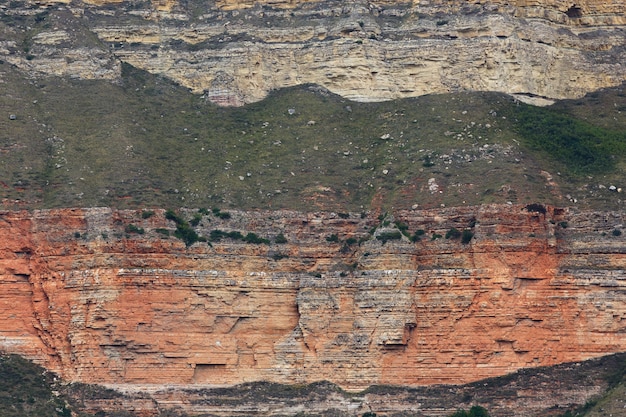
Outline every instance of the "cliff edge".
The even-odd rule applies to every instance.
[[[261,100],[272,90],[308,83],[318,84],[341,96],[357,101],[380,101],[437,93],[464,91],[492,91],[530,95],[553,99],[576,98],[601,88],[619,85],[626,79],[626,70],[622,65],[625,41],[626,10],[623,1],[499,1],[477,2],[455,1],[272,1],[222,0],[214,2],[163,0],[92,0],[88,1],[52,0],[43,1],[21,0],[0,8],[0,27],[5,40],[0,41],[0,58],[24,71],[41,76],[60,75],[77,78],[119,80],[121,62],[164,76],[221,105],[240,105]]]
[[[518,369],[583,360],[624,350],[624,268],[623,221],[621,213],[584,212],[532,205],[528,207],[504,205],[401,212],[379,217],[345,213],[237,212],[218,215],[188,211],[167,219],[163,212],[115,211],[108,209],[70,209],[1,213],[0,316],[4,325],[0,335],[1,350],[29,357],[68,380],[112,384],[232,384],[262,380],[293,384],[329,380],[351,390],[377,384],[425,385],[447,383],[457,384],[509,373]],[[198,240],[181,240],[181,224],[194,225]]]

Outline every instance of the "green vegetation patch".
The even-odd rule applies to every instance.
[[[626,153],[626,133],[612,130],[595,125],[553,108],[544,108],[521,104],[513,112],[516,122],[517,130],[526,143],[531,149],[542,152],[562,164],[564,168],[575,174],[604,173],[614,170],[616,166],[616,160],[623,158]]]
[[[0,412],[0,417],[70,417],[71,413],[63,399],[53,394],[53,375],[29,361],[16,355],[0,355]]]
[[[491,417],[487,410],[483,407],[479,406],[472,406],[468,411],[461,409],[454,413],[449,416],[451,417]]]
[[[166,219],[169,220],[174,221],[176,225],[176,229],[174,233],[174,236],[182,240],[185,244],[188,247],[199,241],[203,241],[207,240],[201,237],[200,237],[190,224],[179,215],[172,210],[167,210],[165,214]]]

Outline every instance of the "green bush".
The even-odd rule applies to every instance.
[[[403,237],[400,231],[388,231],[390,232],[386,232],[380,233],[377,237],[376,235],[376,239],[382,241],[383,245],[384,244],[388,241],[393,240],[399,240]]]
[[[202,219],[202,215],[200,213],[196,213],[190,221],[190,225],[194,227],[198,225]]]
[[[216,242],[220,241],[225,238],[229,238],[237,239],[238,237],[238,236],[233,233],[235,232],[225,232],[221,230],[215,229],[217,230],[212,230],[209,235],[209,240],[212,242]],[[239,239],[241,239],[244,237],[238,232],[239,234]]]
[[[272,255],[272,259],[275,261],[280,261],[278,260],[284,259],[289,257],[289,255],[281,253],[276,253]]]
[[[136,234],[143,234],[145,233],[144,229],[133,224],[128,224],[125,228],[125,232],[129,234],[133,233]]]
[[[464,229],[461,236],[461,243],[464,244],[468,244],[472,239],[474,235],[474,234],[471,230],[467,229]]]
[[[156,232],[166,237],[169,237],[170,235],[170,231],[168,229],[162,228],[158,228],[154,230],[156,231]]]
[[[416,242],[420,240],[421,236],[425,235],[425,231],[421,229],[419,229],[414,232],[414,233],[410,238],[410,239],[412,242]]]
[[[460,409],[454,413],[449,416],[452,417],[490,417],[488,411],[484,408],[480,406],[472,406],[469,411],[466,411],[462,409]]]
[[[326,241],[330,242],[335,243],[339,242],[339,238],[337,234],[331,234],[331,235],[326,237]]]
[[[457,239],[461,237],[462,235],[461,231],[453,227],[446,232],[445,239]]]
[[[286,244],[288,241],[286,237],[285,237],[283,233],[281,233],[277,235],[274,240],[276,244]]]
[[[430,155],[426,155],[423,159],[423,166],[428,168],[434,166],[435,164],[432,160]]]
[[[216,215],[221,219],[226,220],[231,218],[231,217],[230,213],[226,212],[220,212],[220,213]]]
[[[615,229],[612,231],[612,235],[616,237],[621,236],[622,233],[621,230],[617,229]]]
[[[155,212],[151,210],[143,210],[141,214],[142,219],[147,219],[155,215]]]
[[[249,232],[243,239],[245,242],[255,244],[268,244],[270,243],[268,239],[262,238],[260,237],[256,234],[252,232]]]
[[[174,233],[174,236],[182,240],[185,244],[188,247],[200,240],[199,235],[193,229],[190,224],[172,210],[167,210],[165,214],[166,219],[174,221],[176,225],[176,229]]]
[[[176,223],[184,222],[184,220],[173,211],[174,210],[168,209],[165,214],[165,218],[168,220],[174,221]]]
[[[398,229],[402,232],[406,231],[408,230],[408,226],[406,223],[399,221],[395,221],[394,223]]]
[[[545,206],[542,205],[537,203],[527,204],[526,208],[528,212],[534,212],[544,214],[546,214],[547,211]]]
[[[226,234],[226,238],[227,237],[234,240],[244,240],[244,237],[241,232],[237,231],[231,231]]]
[[[175,233],[174,231],[174,236],[182,240],[185,244],[188,247],[199,241],[199,236],[189,225],[185,223],[184,225],[178,223]]]
[[[226,220],[231,218],[231,217],[230,213],[226,212],[221,212],[219,208],[215,207],[213,208],[212,209],[212,213],[218,218]]]

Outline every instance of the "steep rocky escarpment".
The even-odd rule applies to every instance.
[[[196,232],[214,242],[185,242],[172,236],[177,226],[161,212],[115,211],[106,208],[2,213],[1,350],[22,354],[73,381],[115,384],[230,384],[263,380],[291,384],[327,380],[353,390],[375,384],[418,385],[467,382],[512,372],[516,369],[583,360],[624,350],[624,255],[622,214],[550,209],[545,213],[518,206],[487,206],[430,211],[405,211],[381,218],[344,213],[232,212],[220,217],[202,212],[180,213],[197,223]]]
[[[342,96],[361,101],[385,100],[434,93],[474,90],[529,94],[551,98],[573,98],[603,87],[619,85],[626,79],[626,72],[621,64],[625,43],[623,2],[584,1],[575,3],[561,1],[473,2],[415,1],[411,2],[269,1],[222,0],[217,2],[137,1],[105,1],[75,2],[69,1],[15,2],[13,7],[0,9],[4,41],[0,42],[0,55],[4,61],[34,74],[117,80],[120,73],[120,61],[169,78],[217,103],[228,105],[238,105],[260,100],[271,90],[307,83],[319,84]]]

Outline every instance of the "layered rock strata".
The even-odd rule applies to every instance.
[[[373,101],[465,90],[497,91],[560,99],[578,97],[597,89],[621,84],[626,78],[626,69],[623,65],[626,13],[623,1],[587,1],[580,2],[520,0],[516,2],[414,1],[266,1],[226,0],[196,3],[171,0],[137,1],[105,0],[85,2],[52,1],[25,1],[22,7],[0,8],[3,22],[7,22],[5,41],[0,41],[0,57],[5,61],[35,74],[118,80],[120,76],[120,61],[172,79],[218,104],[239,105],[263,99],[270,90],[306,83],[320,84],[333,92],[354,100]],[[12,26],[29,16],[40,20],[18,27]]]
[[[248,383],[230,387],[174,387],[160,388],[143,386],[140,391],[124,388],[121,392],[103,391],[97,387],[69,385],[65,391],[70,398],[82,405],[83,411],[102,414],[133,410],[135,415],[154,416],[165,410],[172,410],[183,415],[240,416],[258,415],[263,416],[312,415],[329,416],[333,415],[350,416],[361,416],[368,412],[380,415],[402,417],[422,416],[435,417],[447,417],[462,408],[467,409],[476,404],[486,407],[492,417],[535,417],[556,416],[577,408],[599,396],[607,387],[607,377],[623,367],[625,355],[608,356],[579,363],[570,363],[547,368],[527,369],[502,378],[495,378],[465,385],[443,385],[422,387],[375,386],[358,393],[347,393],[327,382],[319,382],[307,385],[287,386],[271,383]]]
[[[195,231],[208,238],[212,231],[253,233],[270,244],[224,238],[209,245],[200,241],[188,247],[173,235],[176,225],[157,210],[153,217],[140,212],[97,209],[3,212],[0,218],[1,253],[0,266],[0,349],[34,359],[69,380],[113,384],[230,384],[263,380],[290,384],[329,380],[351,390],[374,384],[418,385],[466,382],[504,374],[523,368],[581,360],[626,350],[626,307],[625,280],[626,246],[619,232],[624,223],[621,213],[580,212],[551,208],[545,214],[516,206],[484,206],[440,210],[406,211],[382,218],[357,214],[277,212],[230,212],[230,219],[188,211],[182,215],[201,219]],[[399,231],[425,233],[413,243]],[[274,243],[281,232],[287,243]],[[466,232],[459,238],[453,229]]]

